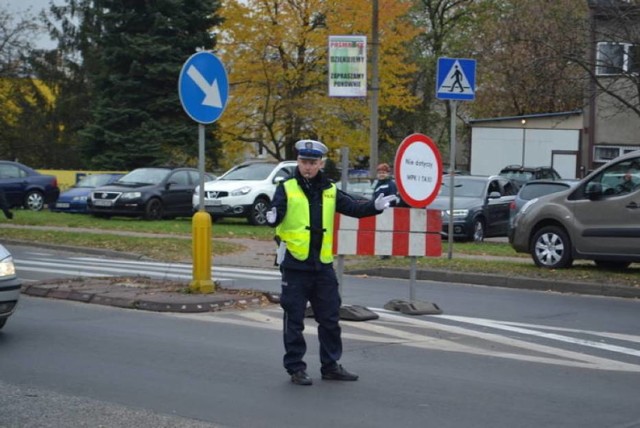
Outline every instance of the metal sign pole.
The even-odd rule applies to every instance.
[[[415,287],[416,279],[417,261],[417,257],[415,256],[411,256],[410,265],[410,302],[415,302]]]
[[[456,145],[456,128],[455,124],[456,114],[456,101],[450,99],[450,112],[451,116],[450,121],[450,152],[449,175],[450,173],[449,188],[450,192],[449,194],[450,200],[449,204],[448,229],[448,259],[452,259],[453,247],[453,236],[454,204],[454,187],[455,167]]]

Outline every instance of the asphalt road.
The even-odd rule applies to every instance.
[[[265,309],[181,315],[153,313],[53,300],[25,297],[0,336],[0,381],[6,394],[0,396],[1,426],[205,426],[209,424],[233,427],[392,427],[574,427],[640,427],[640,412],[637,407],[637,386],[640,381],[640,301],[627,299],[595,297],[423,281],[416,282],[416,298],[437,302],[444,310],[444,315],[412,317],[380,309],[388,299],[408,297],[408,280],[348,276],[343,287],[344,303],[366,305],[381,315],[379,320],[363,322],[342,322],[345,351],[342,362],[362,377],[356,383],[333,383],[320,380],[315,323],[309,319],[307,331],[309,372],[316,382],[311,388],[292,385],[282,368],[281,310],[276,306]],[[71,403],[60,409],[60,402]]]

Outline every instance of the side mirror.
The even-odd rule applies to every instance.
[[[490,193],[488,197],[490,199],[497,199],[501,198],[502,194],[501,196],[500,192],[494,191]]]
[[[591,182],[586,186],[585,191],[585,196],[589,199],[593,200],[601,198],[603,195],[603,191],[602,184],[600,183]]]
[[[274,184],[278,184],[284,181],[285,181],[285,177],[280,176],[276,176],[275,178],[274,176],[273,182]]]

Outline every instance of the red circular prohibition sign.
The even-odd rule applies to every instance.
[[[434,141],[426,135],[416,133],[404,138],[397,150],[394,164],[395,178],[400,195],[405,202],[414,208],[423,208],[430,204],[438,194],[442,181],[442,165],[440,153]]]

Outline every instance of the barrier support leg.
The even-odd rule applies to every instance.
[[[417,265],[417,260],[416,256],[411,256],[409,279],[410,277],[409,301],[399,300],[391,300],[384,305],[384,308],[388,310],[398,311],[404,314],[411,315],[433,315],[442,314],[442,310],[435,303],[420,301],[416,301],[415,296],[415,289]]]

